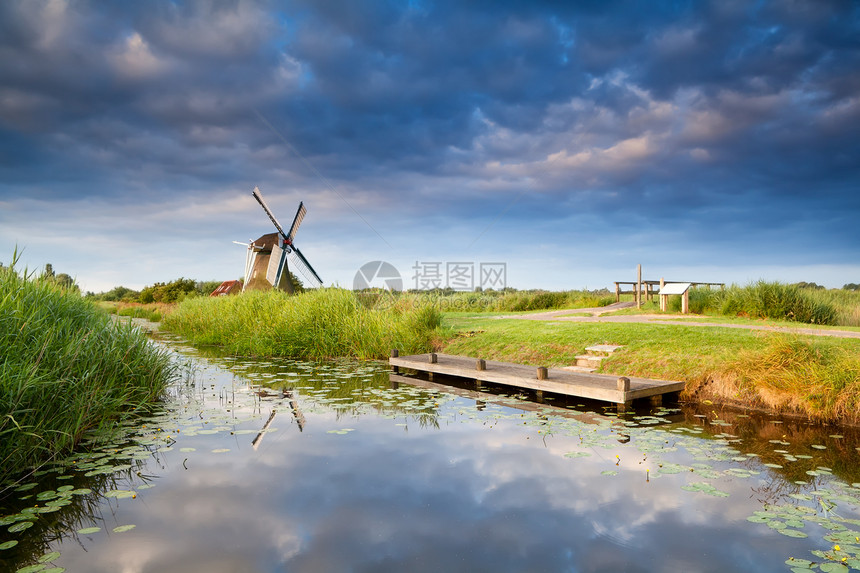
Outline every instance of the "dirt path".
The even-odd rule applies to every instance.
[[[622,302],[599,308],[571,309],[533,313],[524,315],[500,316],[496,318],[527,320],[558,321],[592,323],[596,322],[605,323],[637,323],[679,325],[698,327],[716,327],[755,330],[817,336],[823,336],[860,339],[860,332],[854,331],[760,325],[731,324],[712,322],[697,322],[679,317],[668,317],[664,315],[653,314],[631,315],[614,315],[609,314],[615,311],[636,306],[631,302]],[[580,316],[584,314],[591,316]]]

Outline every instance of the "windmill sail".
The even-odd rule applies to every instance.
[[[269,217],[281,235],[285,238],[287,237],[282,227],[273,214],[264,200],[260,191],[258,187],[255,187],[252,193],[254,197],[262,207]]]
[[[299,207],[288,234],[286,237],[287,241],[291,243],[294,239],[300,225],[304,218],[306,214],[306,209],[303,204],[303,202],[300,202]]]
[[[323,281],[315,271],[307,260],[297,248],[293,247],[292,252],[290,257],[295,266],[308,281],[315,287],[321,286]]]

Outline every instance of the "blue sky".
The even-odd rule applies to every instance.
[[[860,278],[860,3],[827,0],[651,2],[626,1],[538,2],[74,2],[37,0],[0,3],[0,261],[8,262],[16,245],[30,269],[46,264],[76,277],[84,290],[104,291],[120,284],[134,288],[182,277],[206,280],[238,278],[245,264],[241,242],[274,230],[250,192],[257,184],[282,222],[287,225],[301,199],[309,211],[295,242],[327,283],[350,287],[356,272],[366,261],[387,260],[413,285],[415,263],[506,263],[509,287],[558,289],[611,287],[614,280],[633,280],[639,262],[646,278],[747,283],[752,280],[813,281],[835,288]]]

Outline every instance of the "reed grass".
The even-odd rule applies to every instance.
[[[334,288],[314,290],[291,296],[279,291],[247,292],[239,296],[188,299],[180,303],[176,310],[163,319],[162,328],[180,334],[194,344],[215,344],[239,355],[274,356],[308,359],[321,359],[337,357],[352,357],[362,359],[385,358],[394,347],[405,353],[426,352],[432,348],[441,319],[441,313],[431,305],[392,303],[368,309],[352,291]]]
[[[29,466],[47,461],[72,449],[88,430],[108,432],[129,414],[149,410],[152,403],[158,400],[174,372],[168,353],[153,346],[143,333],[128,325],[117,325],[104,313],[75,293],[54,284],[16,271],[13,266],[0,268],[0,480]]]

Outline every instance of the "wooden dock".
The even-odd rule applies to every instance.
[[[537,391],[539,398],[545,392],[615,403],[622,407],[630,405],[636,400],[648,398],[654,403],[660,403],[664,394],[678,393],[686,387],[684,382],[667,381],[578,372],[561,369],[537,367],[444,354],[431,353],[399,357],[394,350],[389,362],[395,372],[402,368],[423,372],[473,380],[479,384],[484,382]]]

